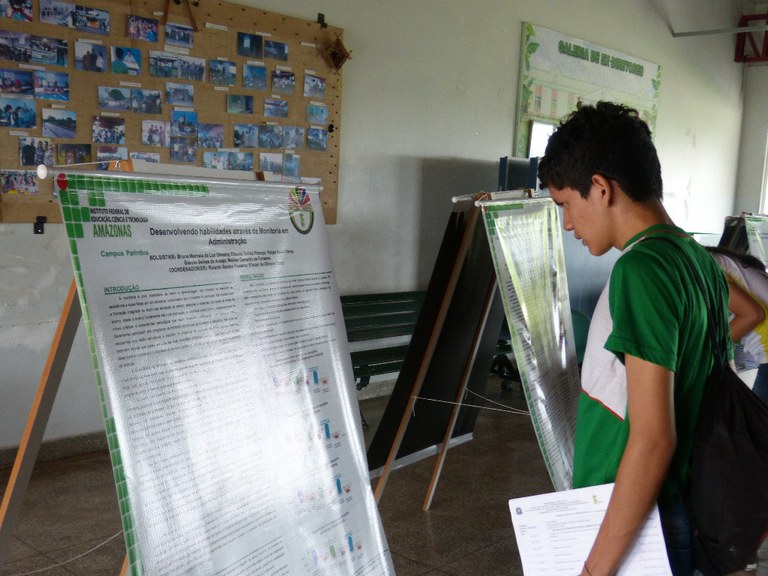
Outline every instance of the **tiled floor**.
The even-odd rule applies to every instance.
[[[421,509],[433,471],[434,457],[393,472],[388,481],[379,506],[398,576],[431,575],[470,576],[523,575],[507,506],[508,498],[551,491],[551,485],[528,417],[504,412],[485,410],[478,419],[473,440],[449,451],[430,510],[424,513]],[[105,451],[66,459],[40,463],[36,466],[6,564],[0,567],[0,576],[39,574],[46,576],[113,576],[119,573],[125,555],[110,462]],[[520,392],[503,391],[493,376],[488,388],[488,396],[507,405],[522,409],[524,401]],[[363,411],[372,428],[365,436],[369,439],[387,400],[375,398],[363,401]],[[0,490],[4,490],[8,479],[8,472],[0,474]],[[768,567],[757,573],[768,576]]]

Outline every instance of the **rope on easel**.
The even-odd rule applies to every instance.
[[[464,402],[459,403],[451,401],[425,397],[419,396],[413,396],[414,399],[460,406],[465,407],[509,413],[521,415],[529,415],[528,411],[512,407],[498,402],[469,390],[466,392],[473,394],[479,398],[493,404],[501,407],[499,408],[468,403]],[[413,411],[415,414],[415,404]]]
[[[44,568],[28,572],[13,574],[9,576],[27,576],[44,572],[70,563],[91,553],[123,534],[123,531],[121,530],[103,542],[92,548],[91,549],[63,562]]]

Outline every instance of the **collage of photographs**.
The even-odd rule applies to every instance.
[[[191,26],[130,14],[117,23],[108,10],[61,0],[0,0],[0,128],[14,129],[8,134],[18,136],[19,169],[0,169],[0,192],[7,194],[37,194],[38,188],[34,169],[38,165],[65,165],[133,158],[154,162],[184,163],[225,170],[265,171],[289,179],[301,178],[299,151],[326,152],[328,145],[328,108],[326,100],[326,79],[307,69],[300,75],[290,67],[289,45],[255,33],[233,32],[232,53],[209,59],[193,56],[197,32]],[[96,87],[94,116],[77,119],[81,94],[72,95],[70,84],[79,85],[77,74],[104,74],[104,82]],[[207,86],[223,91],[221,110],[204,110],[207,117],[198,119],[194,94]],[[51,35],[40,34],[41,25],[28,32],[3,29],[3,19],[51,25]],[[71,40],[56,37],[54,25],[98,36],[94,39],[82,38]],[[156,79],[150,82],[152,89],[141,87],[142,78],[164,79],[164,88],[158,88]],[[128,150],[127,140],[149,149]],[[305,99],[304,109],[297,109],[296,95]],[[136,41],[158,45],[158,49],[144,48]],[[244,115],[255,117],[253,123],[238,119]],[[91,137],[79,142],[84,131]],[[238,63],[235,56],[249,59]]]

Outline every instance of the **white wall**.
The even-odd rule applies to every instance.
[[[32,223],[0,226],[0,448],[18,445],[43,371],[52,341],[72,278],[72,271],[66,236],[61,225],[46,225],[44,235],[34,235]],[[77,333],[46,432],[46,439],[65,437],[103,429],[103,420],[99,408],[98,395],[82,322]]]
[[[741,156],[738,177],[738,183],[734,214],[745,212],[764,213],[768,208],[760,206],[760,196],[765,181],[766,157],[768,150],[768,109],[765,96],[768,92],[768,65],[747,67],[745,85],[749,93],[763,96],[747,99],[744,109],[740,150]]]
[[[732,27],[739,17],[721,0],[670,0],[666,3],[643,0],[604,0],[587,3],[544,0],[325,0],[320,7],[315,0],[241,0],[249,5],[314,21],[319,10],[330,24],[344,28],[344,41],[353,56],[344,66],[338,223],[329,230],[341,293],[425,288],[454,195],[495,187],[497,159],[512,152],[522,21],[528,21],[662,65],[662,83],[656,140],[661,158],[668,208],[680,226],[700,232],[721,230],[723,217],[733,211],[742,110],[742,67],[733,63],[733,36],[671,37],[670,24],[684,23],[687,30]],[[49,224],[44,236],[32,236],[32,225],[0,225],[0,448],[17,444],[45,359],[69,278],[69,263],[62,232]],[[101,426],[94,381],[84,341],[80,333],[48,431],[48,439],[98,430]]]

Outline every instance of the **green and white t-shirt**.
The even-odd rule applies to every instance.
[[[716,302],[719,312],[719,330],[727,332],[728,289],[724,274],[709,254],[680,228],[656,224],[632,238],[615,264],[608,284],[601,295],[592,318],[582,371],[582,391],[579,402],[575,443],[574,488],[613,482],[628,439],[630,426],[627,410],[627,387],[624,355],[629,354],[669,369],[674,373],[677,448],[660,502],[676,498],[678,481],[687,487],[690,471],[690,451],[704,386],[714,361],[707,329],[708,316],[706,302],[691,268],[698,274],[712,302]],[[652,239],[659,236],[672,240],[676,245]]]

